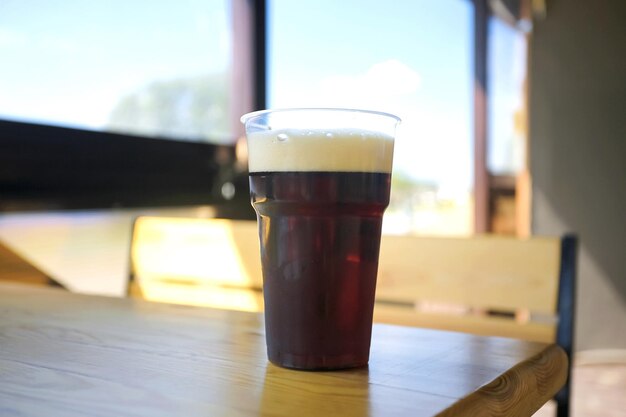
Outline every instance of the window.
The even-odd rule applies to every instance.
[[[525,155],[527,145],[526,94],[526,36],[524,31],[527,27],[526,21],[519,16],[505,13],[500,9],[494,9],[495,14],[490,16],[486,24],[488,28],[487,45],[487,128],[487,142],[486,167],[489,174],[488,211],[488,230],[494,233],[511,235],[528,233],[530,222],[530,190]]]
[[[247,177],[235,163],[235,143],[240,114],[250,110],[255,87],[252,39],[248,34],[260,32],[263,2],[242,0],[190,0],[81,2],[73,0],[42,1],[0,1],[0,168],[0,211],[47,210],[123,207],[147,207],[215,204],[223,217],[250,218],[254,215],[249,203]]]
[[[478,221],[492,215],[486,207],[491,191],[482,160],[484,145],[483,121],[488,120],[488,163],[491,174],[510,177],[523,157],[518,134],[525,114],[518,112],[522,94],[524,37],[492,17],[486,39],[487,0],[400,0],[392,4],[371,0],[332,1],[248,0],[191,0],[80,2],[73,0],[42,2],[26,0],[0,2],[0,187],[0,210],[21,206],[23,200],[34,207],[48,208],[209,203],[221,198],[219,181],[240,183],[235,199],[248,207],[244,179],[239,166],[233,171],[234,142],[242,130],[237,118],[244,112],[264,107],[335,106],[375,109],[394,113],[404,119],[396,143],[392,201],[384,220],[387,233],[462,234],[490,230]],[[474,103],[474,86],[483,87],[485,55],[489,57],[488,112],[481,99]],[[174,141],[146,139],[163,137]]]
[[[388,3],[377,1],[308,1],[272,0],[268,5],[268,105],[274,108],[300,106],[344,107],[363,108],[391,112],[404,119],[396,141],[394,161],[392,201],[385,218],[385,230],[391,233],[415,232],[429,234],[468,234],[472,232],[472,183],[473,171],[472,128],[473,74],[472,70],[473,14],[472,2],[461,0],[410,0]]]
[[[229,0],[152,1],[148,0],[125,1],[115,0],[100,2],[23,0],[0,2],[0,118],[154,137],[160,137],[217,143],[230,143],[234,140],[230,115],[232,35]]]
[[[526,58],[526,41],[525,34],[498,18],[493,16],[489,19],[488,56],[488,89],[489,95],[488,118],[488,171],[494,175],[513,175],[518,173],[523,164],[526,131],[525,110]]]

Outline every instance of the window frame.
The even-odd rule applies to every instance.
[[[487,165],[488,88],[488,23],[490,14],[488,0],[471,0],[474,6],[474,96],[473,117],[474,127],[473,132],[474,156],[474,176],[473,180],[474,190],[474,233],[485,233],[490,231],[490,224],[489,185],[490,181]]]

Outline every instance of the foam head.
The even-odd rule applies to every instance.
[[[333,130],[311,129],[304,130],[290,129],[263,131],[248,134],[249,169],[250,173],[259,172],[313,171],[358,172],[378,172],[387,173],[391,172],[394,142],[393,137],[380,132],[342,128]]]

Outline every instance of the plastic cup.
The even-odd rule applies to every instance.
[[[243,116],[248,145],[251,199],[258,221],[262,262],[266,336],[268,357],[271,362],[282,367],[311,370],[337,369],[364,366],[368,364],[383,212],[389,203],[395,130],[401,119],[386,113],[346,109],[287,109],[255,112]]]

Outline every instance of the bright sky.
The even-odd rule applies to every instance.
[[[231,43],[227,4],[229,0],[172,0],[168,1],[132,0],[85,1],[81,0],[1,0],[0,6],[0,115],[81,126],[98,128],[105,124],[112,109],[122,96],[132,92],[152,81],[174,79],[228,69]]]
[[[269,107],[318,106],[334,106],[372,109],[393,113],[404,119],[395,144],[394,169],[405,173],[416,179],[434,181],[445,187],[469,189],[472,179],[471,127],[472,123],[472,36],[473,8],[467,0],[404,0],[391,2],[318,0],[314,2],[296,2],[288,0],[272,0],[270,4],[270,36]]]

